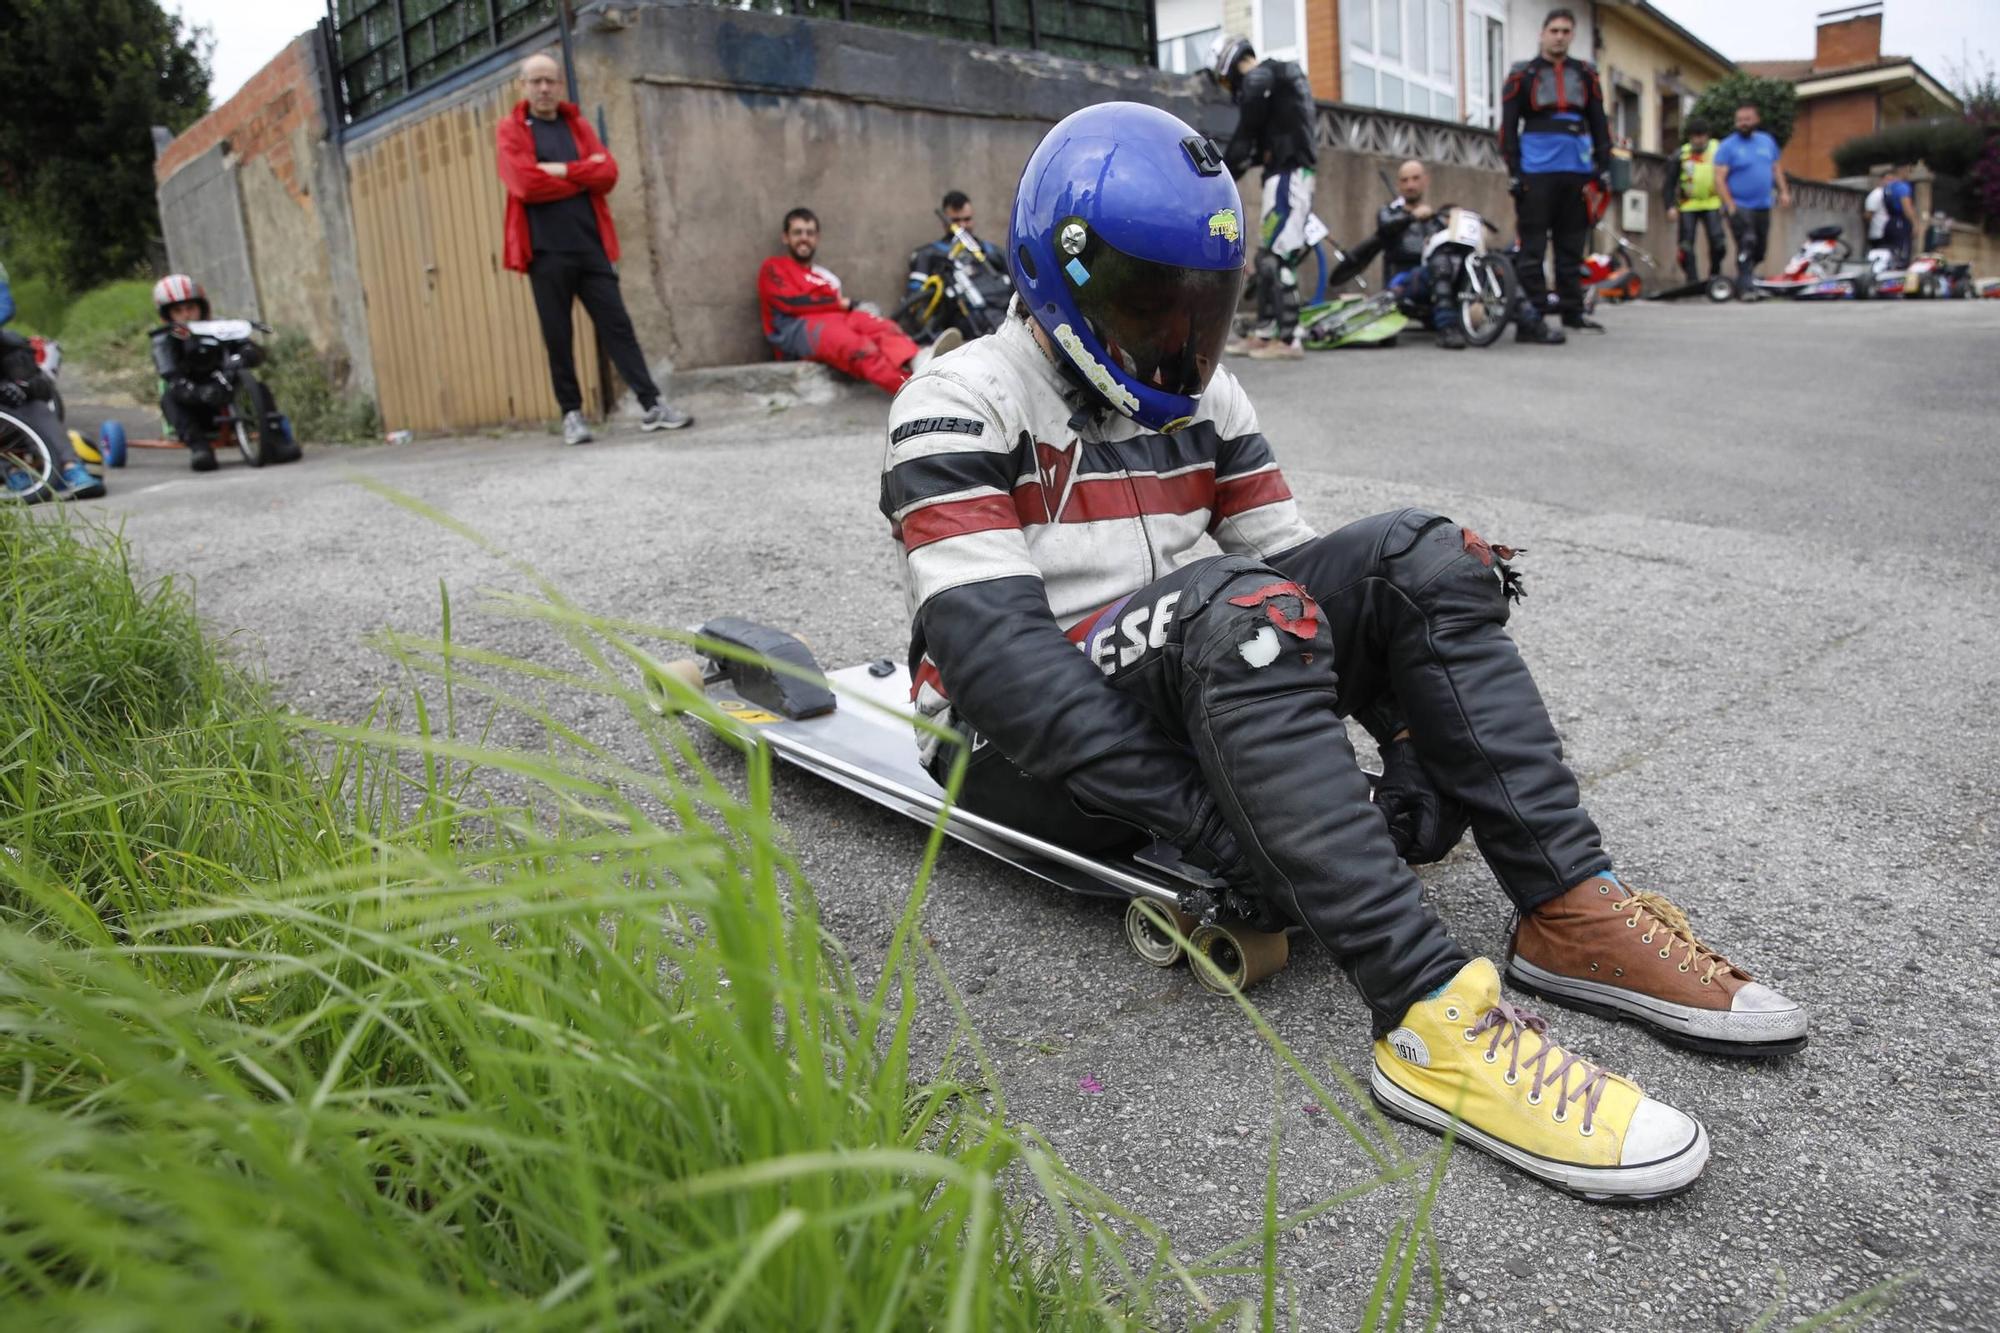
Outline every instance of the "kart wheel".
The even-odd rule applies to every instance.
[[[127,458],[127,439],[125,429],[119,421],[107,420],[100,427],[98,438],[99,449],[106,465],[112,468],[124,468]]]
[[[45,444],[26,423],[0,410],[0,502],[36,503],[48,497],[50,479],[54,472],[53,459]]]
[[[1239,991],[1283,969],[1289,958],[1289,941],[1283,932],[1265,932],[1210,923],[1200,926],[1190,938],[1191,949],[1209,962]],[[1228,992],[1211,977],[1207,969],[1198,966],[1193,969],[1197,978],[1204,987],[1220,995]]]
[[[660,716],[677,716],[686,711],[678,692],[669,684],[669,680],[685,686],[699,694],[705,690],[706,676],[702,662],[698,659],[679,659],[661,665],[657,671],[649,669],[642,670],[642,681],[649,705]]]
[[[1520,298],[1519,280],[1511,264],[1500,254],[1476,253],[1466,256],[1455,285],[1461,329],[1469,346],[1486,347],[1495,342],[1503,333]]]
[[[1726,276],[1715,276],[1708,281],[1706,289],[1708,298],[1714,302],[1727,302],[1735,297],[1735,283]]]
[[[1165,928],[1170,923],[1184,937],[1191,937],[1197,926],[1195,918],[1148,899],[1134,898],[1128,904],[1124,920],[1124,933],[1128,944],[1143,961],[1154,967],[1167,968],[1179,962],[1183,956],[1182,944]]]
[[[231,407],[233,420],[229,424],[237,448],[249,467],[258,468],[272,460],[266,420],[264,416],[261,388],[253,375],[246,371],[241,373]]]

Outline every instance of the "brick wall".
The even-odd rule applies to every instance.
[[[1338,0],[1306,0],[1306,47],[1307,65],[1315,97],[1320,100],[1339,101],[1341,94]]]
[[[1816,48],[1813,64],[1815,72],[1872,64],[1880,58],[1882,16],[1879,12],[1832,23],[1821,23],[1816,30]]]
[[[1877,130],[1879,94],[1872,90],[1857,90],[1814,98],[1801,104],[1793,137],[1786,147],[1781,161],[1787,173],[1815,180],[1831,180],[1839,174],[1831,157],[1834,150],[1848,140]]]
[[[173,139],[155,162],[156,181],[163,183],[189,162],[224,140],[237,160],[264,160],[295,199],[305,199],[308,174],[305,165],[295,160],[296,130],[311,129],[310,139],[319,137],[321,126],[313,61],[309,55],[310,34],[297,38],[247,82],[234,96]]]

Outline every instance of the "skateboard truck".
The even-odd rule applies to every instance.
[[[774,671],[761,662],[718,660],[716,665],[744,699],[794,721],[833,712],[837,698],[824,682],[821,670],[807,645],[791,634],[735,616],[713,618],[698,628],[699,635],[812,673],[812,680]]]

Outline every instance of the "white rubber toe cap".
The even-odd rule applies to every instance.
[[[1701,1127],[1693,1118],[1667,1104],[1645,1097],[1640,1101],[1626,1134],[1619,1165],[1630,1167],[1664,1160],[1685,1152],[1702,1135]]]
[[[1769,987],[1757,982],[1749,982],[1741,987],[1733,998],[1731,1012],[1753,1014],[1780,1014],[1798,1010],[1800,1005]]]

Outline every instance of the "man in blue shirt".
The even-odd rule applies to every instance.
[[[1583,191],[1594,178],[1607,188],[1611,145],[1600,81],[1594,66],[1567,54],[1576,26],[1568,8],[1550,9],[1540,34],[1540,56],[1513,66],[1504,85],[1499,138],[1516,204],[1520,254],[1518,268],[1522,297],[1515,338],[1524,343],[1561,344],[1566,335],[1545,323],[1546,288],[1542,256],[1553,242],[1555,283],[1564,326],[1595,327],[1583,313],[1581,273],[1588,232],[1592,224]]]
[[[1897,164],[1889,169],[1882,180],[1883,206],[1888,217],[1883,237],[1884,244],[1892,253],[1892,263],[1895,268],[1906,270],[1910,262],[1917,226],[1913,187],[1904,175],[1905,168]]]
[[[1764,257],[1769,235],[1774,179],[1778,204],[1791,206],[1790,186],[1779,160],[1781,148],[1773,137],[1759,128],[1760,114],[1756,106],[1746,102],[1734,112],[1735,133],[1724,140],[1715,155],[1715,183],[1737,240],[1738,258],[1737,288],[1740,299],[1759,299],[1754,285],[1755,269]]]

